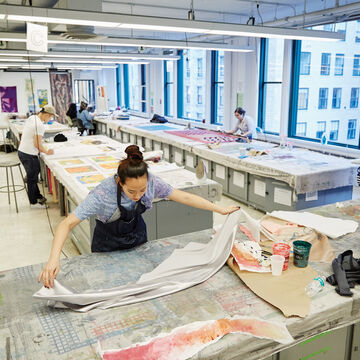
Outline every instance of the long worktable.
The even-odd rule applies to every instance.
[[[11,138],[13,142],[15,147],[18,148],[21,138],[26,119],[10,119],[9,122],[9,126],[11,133]],[[50,124],[45,124],[45,131],[44,138],[50,137],[55,135],[58,133],[66,131],[66,132],[71,130],[72,129],[68,126],[55,121],[54,121]]]
[[[222,184],[224,194],[246,203],[264,211],[279,210],[298,210],[351,199],[353,186],[357,184],[356,178],[358,166],[347,159],[304,149],[292,148],[292,146],[282,148],[264,141],[255,140],[250,143],[223,143],[210,149],[206,144],[187,138],[168,133],[166,129],[173,131],[187,129],[182,125],[167,123],[163,125],[150,123],[147,119],[132,117],[128,120],[108,120],[104,117],[95,119],[103,125],[99,127],[113,138],[120,141],[133,143],[144,146],[146,150],[153,150],[162,149],[166,160],[183,166],[192,172],[200,159],[204,162],[210,178]],[[256,151],[264,155],[247,155],[249,149]]]
[[[161,333],[166,333],[177,327],[197,321],[218,319],[236,315],[254,316],[263,319],[285,323],[295,341],[289,346],[241,334],[229,334],[204,349],[191,359],[293,360],[297,359],[356,360],[360,359],[360,285],[355,286],[353,297],[340,297],[328,283],[324,290],[312,299],[310,314],[305,318],[285,318],[281,312],[252,293],[226,265],[206,282],[175,294],[135,304],[104,310],[97,309],[86,313],[81,313],[48,307],[46,302],[36,301],[31,297],[40,287],[36,279],[43,266],[39,264],[0,273],[0,359],[48,359],[96,359],[98,343],[105,349],[125,347],[144,341]],[[135,281],[144,273],[153,269],[175,249],[183,246],[192,241],[203,243],[209,241],[212,230],[204,230],[199,232],[151,241],[135,249],[113,253],[93,254],[62,260],[58,279],[75,290],[94,289],[118,286]],[[359,221],[360,201],[348,201],[339,206],[329,205],[309,210],[314,213]],[[331,241],[336,253],[352,248],[356,257],[360,256],[359,228],[356,232]],[[312,268],[328,276],[332,272],[329,264],[311,263]]]
[[[55,153],[51,155],[42,154],[42,159],[52,177],[51,183],[58,185],[54,191],[58,190],[59,199],[63,214],[73,212],[76,207],[101,180],[93,177],[99,176],[103,178],[115,175],[118,160],[124,157],[124,150],[130,144],[123,144],[102,135],[78,137],[66,143],[48,143],[47,146],[53,148]],[[153,203],[152,209],[145,212],[143,216],[147,226],[148,238],[151,240],[210,228],[213,224],[213,216],[212,212],[194,208],[178,203],[164,199],[156,199]],[[149,163],[149,171],[160,177],[175,188],[201,196],[210,201],[220,200],[222,191],[221,185],[210,179],[199,182],[196,178],[195,174],[174,164],[163,161],[159,163]],[[71,230],[71,234],[73,241],[82,254],[90,252],[91,241],[95,224],[94,215]],[[84,172],[78,173],[72,173],[72,168],[84,168]],[[103,157],[113,158],[113,160],[103,162]],[[79,164],[72,163],[77,160],[82,162]]]

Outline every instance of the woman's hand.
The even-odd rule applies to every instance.
[[[234,212],[240,209],[240,206],[230,206],[226,207],[223,207],[219,209],[218,213],[223,214],[221,215],[226,215]]]
[[[53,155],[54,154],[54,150],[52,149],[48,149],[50,150],[47,150],[46,154],[49,155]]]
[[[60,269],[60,260],[61,259],[58,258],[54,259],[49,259],[47,263],[44,267],[38,278],[38,282],[42,282],[40,281],[43,280],[44,286],[48,288],[50,287],[52,288],[54,284],[54,280],[56,277]]]

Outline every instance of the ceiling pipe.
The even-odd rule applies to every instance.
[[[286,17],[282,19],[268,22],[264,23],[264,25],[269,26],[273,26],[278,27],[282,26],[303,27],[314,25],[318,25],[322,24],[329,23],[335,18],[340,17],[345,19],[349,17],[352,13],[357,12],[360,19],[360,14],[359,3],[355,3],[347,5],[331,8],[290,17]],[[319,23],[319,16],[323,21]]]

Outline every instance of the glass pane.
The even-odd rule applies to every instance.
[[[224,113],[224,101],[223,97],[224,93],[224,85],[222,84],[216,84],[215,88],[216,100],[216,120],[215,118],[216,123],[221,125],[223,121]]]
[[[130,109],[138,111],[140,111],[140,100],[139,96],[140,90],[140,76],[139,65],[137,64],[130,64],[128,65],[129,73],[129,105]]]
[[[182,113],[184,118],[201,121],[205,115],[205,100],[206,78],[205,74],[206,54],[206,50],[191,49],[184,51],[183,56],[184,60],[183,62],[184,66],[183,77],[183,106]]]
[[[171,83],[168,83],[166,86],[166,111],[165,115],[168,116],[174,116],[174,111],[173,100],[174,92],[173,87],[175,86]]]
[[[354,146],[358,147],[359,139],[359,122],[360,118],[359,105],[359,77],[353,75],[354,69],[357,74],[357,53],[360,61],[360,49],[356,48],[356,38],[359,25],[357,21],[351,21],[344,24],[336,24],[336,26],[326,26],[334,31],[346,31],[346,40],[342,42],[323,42],[307,40],[302,41],[300,61],[309,66],[306,71],[300,67],[297,118],[297,125],[302,123],[301,127],[297,126],[292,130],[296,135],[303,136],[313,139],[320,139],[324,131],[328,141]],[[312,29],[324,30],[324,26],[318,26]],[[309,89],[306,97],[304,89]],[[306,58],[312,61],[305,61],[305,52]],[[299,135],[304,133],[306,127],[306,135]],[[307,97],[307,105],[305,99]]]
[[[266,132],[279,133],[280,131],[281,104],[281,96],[278,95],[281,94],[282,84],[265,84],[264,89],[264,97],[265,101],[264,106],[265,106],[264,111],[264,129]]]
[[[282,81],[283,67],[284,43],[284,39],[268,39],[268,43],[267,60],[266,68],[267,70],[265,78],[265,82],[274,81]]]

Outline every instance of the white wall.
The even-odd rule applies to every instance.
[[[0,71],[0,86],[16,86],[17,92],[17,96],[18,114],[26,114],[28,111],[28,107],[27,98],[25,92],[25,80],[30,78],[30,72],[10,72]],[[50,86],[49,73],[45,72],[41,73],[37,72],[32,72],[31,76],[34,81],[34,91],[35,97],[36,111],[40,110],[38,101],[37,90],[40,89],[46,89],[48,93],[48,100],[49,104],[52,104]],[[1,106],[0,111],[1,113]]]

